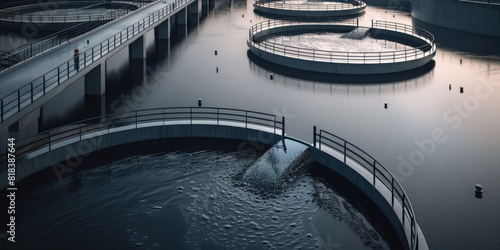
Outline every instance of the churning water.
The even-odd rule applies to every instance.
[[[258,155],[234,152],[195,151],[163,153],[131,157],[76,173],[61,182],[57,181],[23,195],[18,203],[23,205],[18,212],[18,238],[23,240],[14,245],[19,249],[123,249],[139,247],[143,249],[299,249],[340,247],[344,249],[387,249],[388,245],[362,213],[332,188],[325,175],[316,174],[313,168],[301,169],[289,178],[280,192],[262,193],[241,181],[244,171],[257,159]]]
[[[307,49],[323,50],[328,51],[351,52],[380,52],[410,49],[412,48],[400,43],[383,39],[379,39],[369,36],[369,32],[368,29],[356,29],[348,33],[343,33],[323,32],[311,33],[295,34],[279,35],[271,37],[265,40],[273,43]]]

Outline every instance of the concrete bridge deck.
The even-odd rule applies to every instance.
[[[80,51],[84,51],[100,43],[106,39],[133,24],[143,19],[162,8],[166,5],[163,0],[137,11],[110,24],[105,27],[68,44],[58,47],[43,55],[37,57],[24,64],[7,71],[0,74],[0,96],[2,98],[12,92],[63,63],[72,58],[74,54],[74,48]],[[167,5],[175,1],[173,0],[166,0]]]
[[[106,61],[115,54],[128,47],[130,60],[137,59],[144,60],[146,56],[146,34],[151,31],[155,31],[155,40],[169,40],[173,31],[179,34],[186,34],[189,26],[197,25],[201,17],[207,14],[215,0],[162,0],[153,3],[128,15],[118,19],[72,41],[6,70],[0,74],[0,139],[11,137],[22,139],[38,134],[38,119],[42,117],[44,104],[54,97],[58,95],[66,88],[77,81],[83,82],[85,87],[82,94],[102,98],[106,88]],[[78,57],[74,57],[74,49],[78,49],[80,53]]]

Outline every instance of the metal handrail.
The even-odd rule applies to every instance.
[[[41,39],[40,41],[34,44],[25,44],[8,52],[4,55],[0,57],[0,62],[4,61],[8,61],[12,62],[12,63],[3,67],[0,66],[0,72],[10,68],[33,57],[35,57],[41,54],[61,45],[65,44],[72,39],[93,30],[98,27],[102,25],[104,21],[102,22],[93,22],[89,23],[87,22],[76,25]]]
[[[257,1],[254,4],[261,7],[268,8],[286,10],[310,11],[333,11],[344,10],[357,9],[366,7],[365,3],[361,1],[355,1],[357,5],[353,3],[347,3],[325,2],[321,2],[325,4],[298,4],[290,3],[282,2],[284,3],[279,2]]]
[[[383,21],[372,21],[371,28],[390,30],[399,32],[403,32],[419,38],[428,43],[411,49],[380,52],[350,52],[313,49],[291,46],[268,41],[259,41],[256,35],[263,31],[280,27],[288,26],[311,25],[340,25],[360,27],[357,20],[325,22],[316,22],[293,20],[289,20],[272,20],[261,22],[252,26],[249,30],[249,36],[248,41],[253,46],[261,50],[288,57],[307,60],[323,62],[354,64],[367,63],[375,64],[401,62],[413,60],[425,57],[435,52],[434,36],[427,31],[408,25]]]
[[[220,125],[224,122],[237,123],[247,128],[252,124],[270,130],[275,134],[281,130],[282,138],[286,138],[285,133],[285,117],[280,120],[273,114],[239,109],[212,107],[169,107],[167,108],[157,108],[110,114],[83,120],[46,131],[20,142],[16,142],[16,158],[20,160],[24,156],[42,149],[53,150],[58,144],[69,141],[78,142],[99,135],[113,133],[112,129],[116,131],[131,126],[136,129],[140,126],[161,126],[179,124],[205,124]],[[390,205],[395,209],[394,200],[401,204],[401,222],[404,227],[406,217],[411,224],[409,239],[411,249],[417,249],[418,239],[418,231],[414,211],[406,193],[401,185],[389,171],[373,157],[352,143],[324,130],[317,131],[314,125],[313,134],[313,146],[326,153],[325,147],[329,148],[338,152],[342,155],[344,164],[348,165],[347,159],[355,162],[372,174],[373,178],[371,183],[375,188],[377,182],[381,182],[391,193]],[[0,149],[0,166],[7,165],[8,146]]]
[[[109,18],[105,18],[98,22],[84,22],[50,35],[50,36],[43,38],[38,42],[34,44],[25,44],[6,53],[0,57],[0,62],[8,62],[4,65],[0,65],[0,72],[16,65],[30,58],[35,57],[60,45],[65,44],[71,40],[96,28],[109,21],[109,20],[116,19],[129,14],[133,11],[128,10],[129,6],[125,6],[112,13]],[[133,2],[133,4],[141,8],[147,4],[147,2]],[[123,3],[123,1],[114,1],[111,3]]]
[[[19,22],[42,23],[60,23],[83,22],[96,21],[111,20],[117,17],[125,15],[131,12],[131,11],[125,8],[121,8],[117,10],[104,13],[100,13],[86,14],[83,13],[71,15],[26,15],[20,14],[0,13],[0,20],[12,22]]]
[[[16,142],[16,158],[20,158],[28,154],[45,148],[52,149],[59,143],[70,140],[82,141],[92,134],[103,132],[108,133],[113,129],[117,129],[127,126],[133,126],[136,128],[141,125],[146,124],[160,123],[164,125],[169,122],[185,122],[182,124],[192,124],[197,121],[205,122],[210,121],[219,125],[223,122],[233,122],[245,125],[245,129],[250,125],[255,125],[272,130],[274,134],[281,130],[284,136],[284,120],[280,121],[274,114],[237,109],[212,107],[170,107],[168,108],[159,108],[149,109],[120,113],[115,113],[92,118],[80,121],[66,125],[43,132],[33,137],[20,142]],[[8,147],[0,149],[0,166],[7,164]]]
[[[405,222],[406,217],[410,223],[410,236],[409,234],[410,249],[417,249],[418,239],[418,233],[414,211],[406,193],[401,185],[393,175],[378,161],[363,150],[349,142],[331,133],[321,129],[318,134],[315,125],[313,135],[313,145],[320,150],[324,151],[323,149],[325,146],[340,153],[343,157],[343,161],[346,165],[348,159],[354,161],[370,173],[371,173],[373,178],[371,183],[374,187],[377,181],[382,183],[391,193],[391,199],[389,202],[395,210],[394,203],[395,198],[401,205],[401,219],[403,226]]]
[[[42,2],[39,0],[24,0],[22,1],[16,1],[8,3],[0,4],[0,10],[7,9],[12,7],[25,6],[23,5],[37,4],[58,3],[66,3],[70,1],[68,0],[45,0]],[[125,3],[132,4],[138,6],[142,5],[143,3],[147,3],[154,2],[154,0],[141,1],[135,0],[111,0],[111,2],[106,2],[109,3]],[[101,2],[98,0],[88,0],[91,2]],[[84,1],[86,0],[81,0]]]
[[[40,0],[24,0],[22,1],[16,1],[8,3],[0,4],[0,10],[18,6],[20,6],[32,4],[39,4],[41,3]],[[54,3],[61,2],[65,2],[68,0],[47,0],[42,3]]]
[[[57,67],[17,89],[0,99],[0,123],[9,117],[18,112],[23,108],[30,104],[75,75],[81,70],[90,66],[95,62],[99,60],[104,56],[117,48],[124,43],[132,39],[152,25],[193,0],[178,0],[169,4],[157,11],[142,19],[119,32],[100,43],[85,51],[80,53],[78,57],[72,58],[61,64]]]

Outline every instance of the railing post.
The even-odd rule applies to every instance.
[[[346,163],[346,160],[347,156],[346,158],[347,154],[347,141],[344,141],[344,163]]]
[[[2,98],[0,101],[1,112],[0,117],[1,115],[1,120],[3,123],[4,119],[4,107],[3,102],[4,102]]]
[[[375,186],[376,176],[376,160],[374,160],[373,167],[373,186]]]
[[[46,93],[46,75],[43,75],[43,87],[42,85],[43,89],[43,95],[47,94]]]
[[[396,179],[392,178],[391,185],[391,204],[393,208],[394,206],[394,180]]]
[[[18,113],[21,109],[21,105],[20,94],[20,90],[17,90],[17,92],[18,98],[17,96],[18,102]]]
[[[58,67],[58,85],[60,85],[60,67]]]
[[[322,141],[322,130],[320,130],[319,137],[319,142],[318,143],[319,147],[318,147],[321,151]]]
[[[247,128],[248,122],[248,111],[245,111],[245,128]]]
[[[282,137],[284,140],[285,136],[285,118],[283,115],[282,120]]]
[[[50,129],[48,132],[48,137],[49,143],[48,141],[49,151],[51,151],[51,142]]]
[[[402,204],[402,221],[403,225],[405,221],[405,201],[406,195],[407,194],[403,193]]]
[[[313,146],[316,147],[316,133],[317,129],[316,126],[313,126]]]

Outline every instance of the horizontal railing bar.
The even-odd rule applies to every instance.
[[[362,167],[372,174],[373,177],[381,182],[386,188],[392,192],[392,197],[395,197],[397,202],[398,202],[402,205],[401,210],[404,211],[401,220],[404,225],[404,218],[408,218],[411,223],[410,225],[411,231],[409,236],[407,235],[409,243],[411,249],[416,249],[418,241],[418,231],[416,227],[414,211],[407,195],[401,185],[387,169],[371,156],[363,150],[349,142],[329,132],[320,129],[318,134],[316,131],[314,135],[315,141],[321,143],[316,146],[321,149],[321,144],[333,149],[357,163]],[[337,147],[331,145],[330,143],[337,145]],[[371,185],[375,185],[374,181]],[[391,186],[393,182],[395,186]]]

